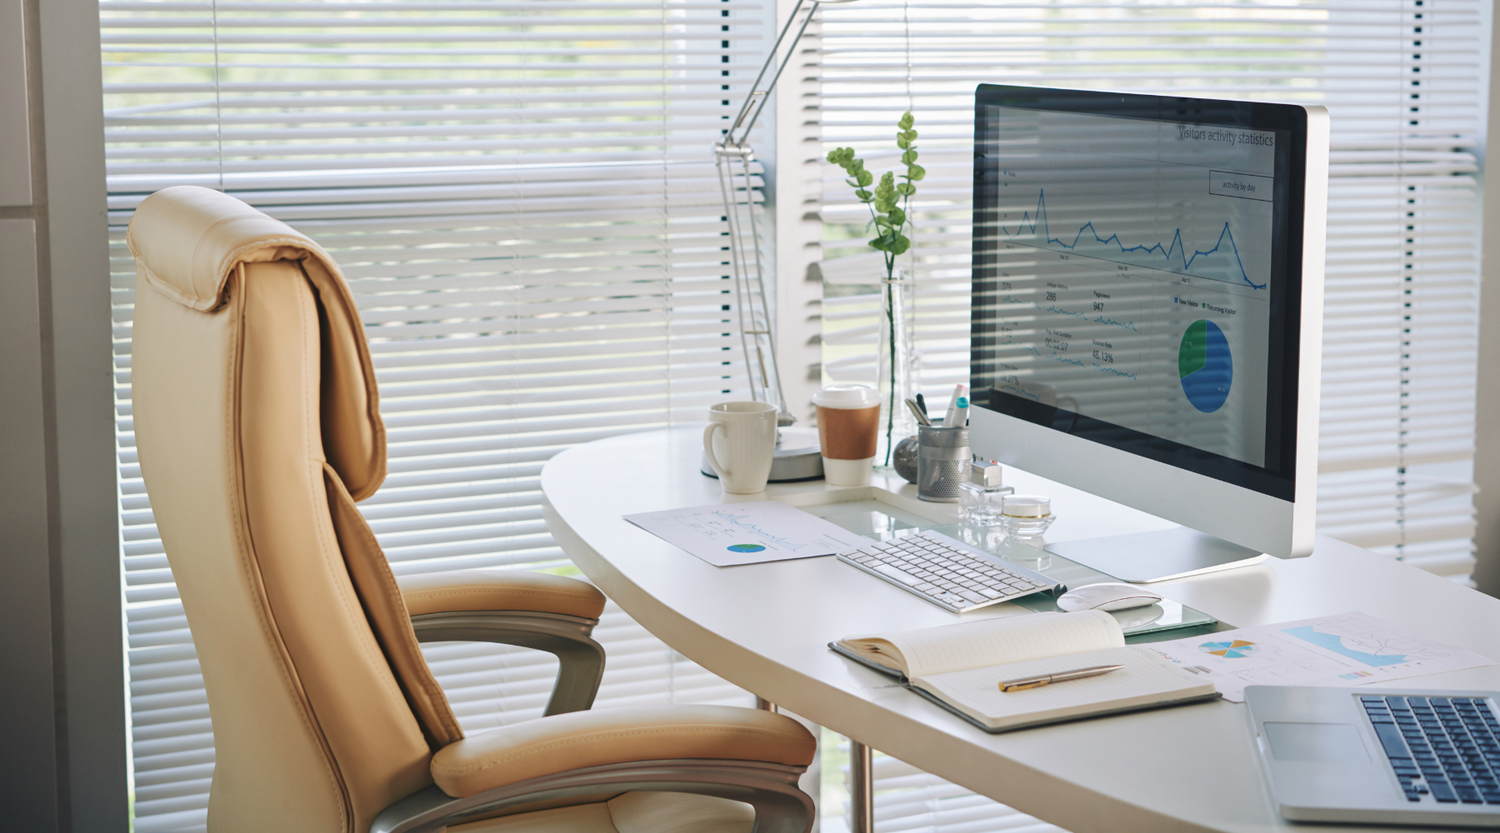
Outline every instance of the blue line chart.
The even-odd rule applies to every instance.
[[[1036,310],[1074,317],[1086,322],[1122,328],[1135,332],[1139,332],[1137,325],[1132,321],[1122,321],[1102,316],[1091,316],[1087,313],[1067,310],[1055,305],[1050,305],[1044,310],[1038,302],[1021,299],[1011,295],[1003,295],[1000,299],[1001,303],[1021,305],[1029,305]]]
[[[1125,371],[1093,362],[1085,362],[1076,358],[1062,356],[1055,350],[1044,354],[1041,350],[1031,345],[1016,344],[1012,341],[1004,341],[1002,345],[1020,347],[1024,352],[1028,352],[1040,358],[1085,369],[1093,369],[1105,374],[1127,379],[1133,381],[1137,380],[1137,373]]]
[[[1041,398],[1040,395],[1024,389],[1013,383],[1005,382],[998,386],[1001,390],[1031,399],[1040,403]]]
[[[1186,272],[1198,258],[1216,254],[1227,241],[1243,283],[1254,289],[1264,290],[1267,285],[1263,283],[1257,284],[1249,278],[1242,262],[1227,220],[1213,248],[1206,250],[1195,250],[1191,256],[1187,254],[1180,228],[1176,229],[1169,245],[1165,246],[1159,242],[1149,245],[1126,246],[1115,233],[1103,238],[1090,220],[1081,226],[1071,244],[1058,237],[1052,236],[1047,216],[1044,189],[1039,189],[1038,202],[1034,220],[1030,211],[1024,213],[1014,233],[1001,224],[1000,230],[1013,239],[1029,224],[1031,233],[1037,234],[1039,227],[1047,245],[1055,244],[1069,251],[1075,251],[1085,232],[1090,232],[1098,244],[1114,243],[1122,253],[1159,254],[1171,266],[1174,251],[1182,263],[1181,271]],[[1223,280],[1205,275],[1194,275],[1212,280]]]
[[[1064,309],[1054,305],[1049,305],[1045,311],[1057,314],[1069,316],[1091,323],[1123,328],[1135,332],[1140,332],[1133,321],[1121,321],[1100,315],[1091,317],[1088,313],[1083,313]]]

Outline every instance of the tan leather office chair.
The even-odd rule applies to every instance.
[[[209,699],[217,755],[209,808],[210,831],[520,832],[525,831],[743,831],[805,833],[811,828],[812,802],[795,784],[815,752],[812,735],[791,719],[764,711],[702,706],[588,711],[602,671],[602,651],[589,635],[605,599],[583,581],[537,574],[458,572],[396,580],[354,502],[375,493],[385,476],[385,439],[371,362],[355,303],[334,262],[313,241],[233,198],[201,187],[169,187],[143,201],[131,222],[128,241],[138,265],[131,371],[135,430],[143,476],[192,631]],[[559,654],[563,668],[545,717],[466,738],[418,649],[418,640],[480,639],[538,647]]]

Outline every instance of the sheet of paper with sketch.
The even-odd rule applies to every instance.
[[[668,542],[716,566],[731,566],[830,555],[853,550],[871,543],[870,539],[811,514],[773,500],[713,505],[628,515],[624,519]]]

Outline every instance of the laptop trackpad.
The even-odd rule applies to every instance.
[[[1278,760],[1293,761],[1362,764],[1370,760],[1363,741],[1355,725],[1343,723],[1291,723],[1265,722],[1263,726],[1273,757]]]

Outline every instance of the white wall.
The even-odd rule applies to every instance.
[[[4,683],[0,685],[0,827],[30,831],[125,831],[128,824],[125,718],[112,403],[112,384],[97,0],[0,0],[0,654]]]

